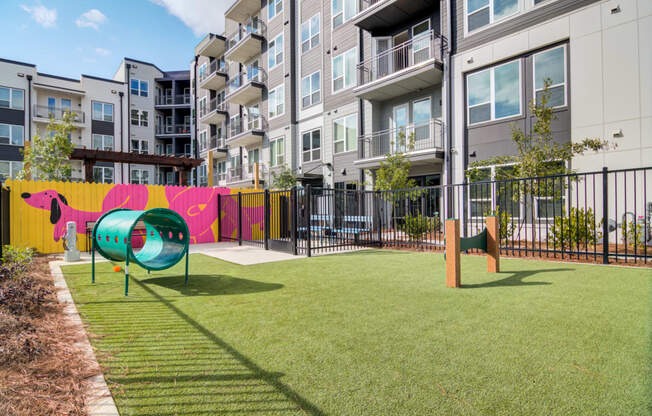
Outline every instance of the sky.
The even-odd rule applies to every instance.
[[[224,29],[224,12],[233,0],[28,0],[22,1],[0,0],[0,13],[3,23],[0,27],[0,58],[35,64],[39,72],[78,79],[81,74],[112,78],[122,59],[128,57],[152,63],[165,71],[190,69],[190,63],[194,56],[194,48],[207,32],[222,33]]]

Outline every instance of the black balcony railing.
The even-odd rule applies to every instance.
[[[155,105],[161,106],[168,105],[188,105],[191,103],[191,99],[190,94],[178,94],[180,95],[175,95],[159,96],[155,97]]]
[[[207,71],[199,74],[199,82],[201,83],[215,74],[218,73],[228,74],[229,66],[225,61],[221,60],[222,61],[214,60],[207,66]]]
[[[362,159],[366,159],[380,157],[397,152],[413,152],[433,149],[443,149],[443,133],[444,135],[443,123],[437,119],[433,119],[426,123],[410,125],[403,127],[385,130],[376,132],[360,137],[359,144],[362,151]]]
[[[227,52],[236,47],[239,46],[240,42],[242,41],[250,35],[253,34],[259,35],[264,37],[266,32],[266,27],[264,23],[260,20],[256,18],[250,18],[246,23],[242,24],[238,30],[230,35],[227,39]]]
[[[229,131],[229,139],[235,138],[241,134],[245,132],[252,131],[265,131],[267,128],[267,120],[262,116],[258,115],[256,116],[251,116],[244,118],[239,118],[231,121]]]
[[[190,124],[176,124],[172,125],[165,125],[156,127],[156,135],[171,135],[178,134],[176,135],[191,134],[191,128]]]
[[[407,69],[414,67],[431,60],[442,62],[447,45],[446,39],[439,34],[433,31],[429,31],[418,35],[407,41],[384,51],[378,53],[372,57],[357,65],[358,73],[358,86],[364,85],[400,72]]]
[[[214,149],[222,149],[226,148],[226,140],[224,137],[212,136],[210,139],[210,143],[209,147],[211,150]]]
[[[67,108],[53,107],[41,105],[33,105],[33,114],[35,117],[48,119],[53,118],[56,120],[63,120],[63,117],[66,112],[74,113],[73,121],[77,123],[85,123],[85,113],[79,110],[75,110]]]
[[[226,94],[227,98],[235,93],[253,82],[265,84],[267,80],[267,75],[263,68],[257,67],[250,67],[246,69],[248,70],[242,72],[231,78],[227,84]]]
[[[226,180],[228,182],[249,181],[247,180],[255,181],[255,169],[254,164],[250,164],[245,166],[239,166],[227,169]],[[265,165],[263,163],[257,162],[258,166],[258,179],[263,181],[265,169]]]
[[[226,101],[221,101],[216,97],[209,101],[206,105],[202,106],[200,104],[199,113],[200,119],[207,116],[214,111],[225,112],[227,111],[227,105]]]

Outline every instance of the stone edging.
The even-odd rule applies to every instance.
[[[64,306],[63,312],[70,321],[73,326],[84,336],[81,345],[85,358],[96,363],[97,367],[100,368],[84,328],[83,323],[75,305],[61,269],[61,265],[66,263],[60,261],[53,261],[49,263],[51,272],[54,279],[54,284],[59,302]],[[103,374],[99,374],[88,379],[85,401],[89,416],[120,416],[104,377]]]

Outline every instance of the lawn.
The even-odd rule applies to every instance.
[[[90,332],[121,415],[312,414],[347,415],[648,415],[650,411],[651,362],[650,333],[652,274],[651,270],[504,259],[500,275],[487,274],[484,256],[462,256],[462,289],[445,288],[444,259],[438,254],[386,251],[367,251],[243,267],[198,254],[190,256],[190,285],[183,285],[183,264],[150,275],[135,266],[128,299],[123,296],[123,274],[111,272],[112,263],[99,263],[96,284],[90,284],[90,264],[63,268],[75,300]]]

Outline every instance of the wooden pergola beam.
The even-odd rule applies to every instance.
[[[93,163],[98,162],[129,163],[147,165],[155,165],[170,166],[184,169],[190,169],[201,165],[203,159],[185,158],[187,157],[135,153],[88,149],[74,149],[70,159]]]

